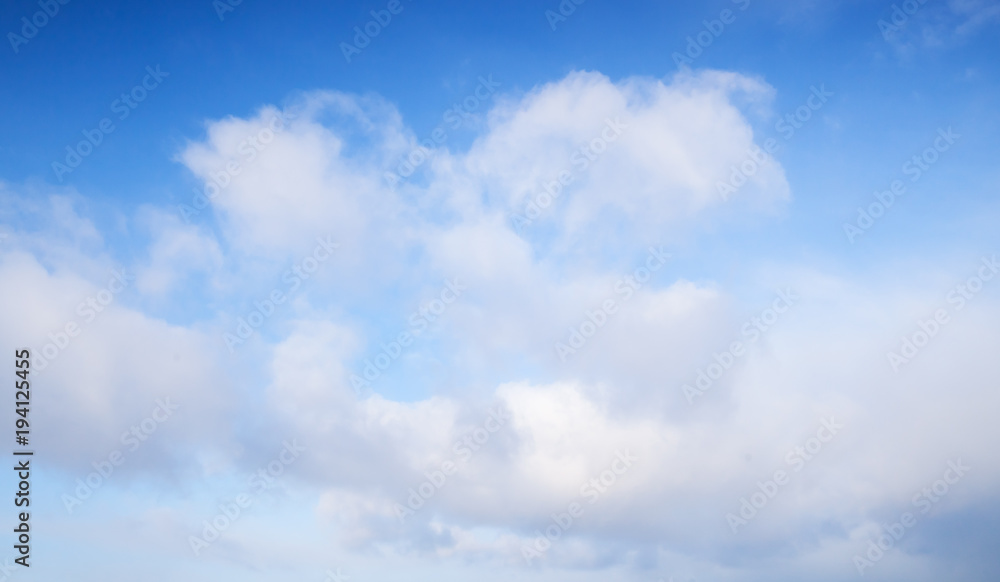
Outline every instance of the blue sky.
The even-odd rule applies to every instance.
[[[994,580],[998,578],[996,408],[998,198],[1000,4],[992,0],[817,2],[748,0],[702,3],[513,2],[472,6],[456,2],[272,3],[178,2],[166,3],[4,3],[0,135],[0,344],[34,352],[33,567],[0,571],[3,580],[390,580],[727,580]],[[379,33],[348,59],[343,49],[367,25]],[[96,473],[116,450],[125,458],[108,476]],[[135,425],[146,438],[132,451],[123,436]],[[77,491],[88,477],[99,484],[84,500]],[[901,530],[889,549],[871,546]],[[164,398],[179,406],[164,417]]]

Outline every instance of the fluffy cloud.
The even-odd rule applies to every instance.
[[[180,493],[196,481],[254,469],[283,438],[301,438],[308,450],[287,476],[286,485],[323,520],[321,528],[347,549],[518,566],[556,515],[578,502],[585,511],[532,565],[645,570],[681,562],[699,577],[792,579],[818,567],[832,579],[854,574],[851,559],[880,521],[894,518],[915,491],[960,456],[976,468],[939,511],[992,506],[998,470],[988,448],[998,435],[989,413],[999,403],[990,389],[990,346],[996,345],[995,303],[987,297],[971,305],[898,374],[884,357],[939,298],[864,284],[825,267],[762,267],[759,288],[740,295],[704,278],[696,263],[716,258],[686,249],[705,225],[771,213],[791,200],[782,167],[771,159],[727,202],[716,188],[754,148],[753,118],[774,92],[759,79],[712,71],[680,74],[668,81],[636,77],[615,82],[597,73],[577,72],[518,96],[501,97],[468,151],[435,150],[417,175],[392,187],[384,176],[417,142],[393,107],[381,100],[326,92],[306,94],[284,112],[269,106],[250,119],[229,118],[209,123],[204,138],[187,145],[177,158],[203,184],[202,195],[181,211],[194,224],[150,207],[135,220],[151,241],[128,268],[138,275],[39,375],[43,424],[65,427],[43,442],[57,471],[75,475],[115,445],[119,433],[145,416],[156,398],[171,395],[183,408],[138,465],[152,475],[178,477]],[[70,321],[84,318],[77,306],[99,293],[116,261],[99,229],[64,196],[49,200],[64,232],[59,239],[29,227],[13,233],[0,251],[0,277],[20,284],[3,288],[0,317],[7,343],[41,348]],[[263,315],[252,340],[229,354],[221,337],[283,282],[282,275],[309,253],[319,235],[342,243],[330,262]],[[789,471],[791,480],[735,535],[726,519],[779,470]],[[745,346],[702,396],[689,403],[683,390],[738,340]],[[793,289],[801,299],[753,338],[746,325],[771,305],[776,287]],[[813,459],[795,452],[827,423],[844,425]],[[175,529],[195,528],[206,516],[184,508],[153,512]],[[370,393],[357,393],[353,384],[368,360],[384,362]],[[177,296],[200,303],[197,315],[180,318],[161,304]],[[908,572],[909,548],[880,572]],[[458,280],[462,296],[444,303],[446,282]],[[559,196],[541,194],[562,176]],[[574,345],[569,358],[557,350],[558,343]],[[404,331],[413,342],[391,347]]]

